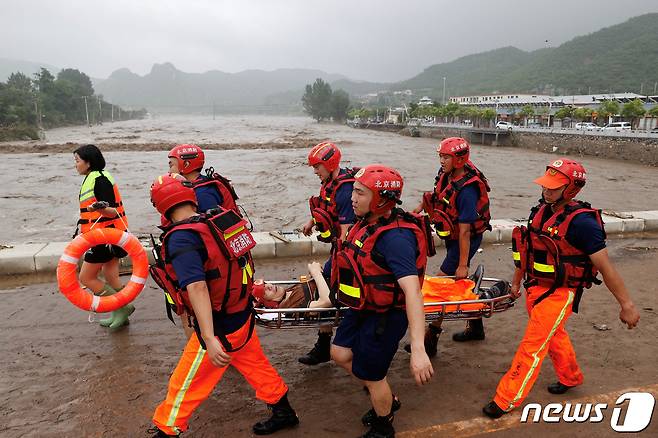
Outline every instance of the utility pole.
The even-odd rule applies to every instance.
[[[644,94],[643,93],[643,85],[644,85],[642,81],[640,89],[640,95]]]
[[[86,121],[88,126],[90,127],[89,116],[87,98],[89,96],[82,96],[83,100],[84,98],[85,107]]]
[[[101,100],[100,96],[101,95],[97,96],[98,105],[99,109],[99,115],[98,124],[101,125],[102,125],[102,111]]]
[[[212,108],[213,120],[215,120],[215,113],[216,115],[215,107],[215,103],[213,100]]]
[[[443,77],[443,94],[442,103],[445,107],[446,101],[446,77]]]
[[[657,90],[658,86],[658,82],[655,82],[654,85],[653,94],[656,95]]]
[[[111,108],[111,122],[114,122],[114,106],[112,103]]]

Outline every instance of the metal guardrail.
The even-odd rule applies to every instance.
[[[592,137],[602,136],[607,137],[651,138],[658,139],[658,132],[651,132],[644,130],[627,130],[623,131],[607,130],[585,130],[573,128],[551,127],[534,127],[514,126],[510,129],[497,129],[493,127],[478,127],[468,124],[446,123],[434,123],[422,122],[417,124],[409,124],[408,127],[431,128],[448,128],[462,130],[487,130],[503,132],[519,132],[540,133],[570,135],[580,135]]]

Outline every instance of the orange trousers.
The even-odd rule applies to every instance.
[[[205,401],[222,377],[228,366],[220,368],[213,365],[209,359],[206,352],[201,346],[196,334],[192,334],[170,379],[166,399],[156,408],[153,418],[154,424],[165,433],[175,436],[188,428],[188,420],[198,406]],[[270,363],[264,353],[255,329],[252,336],[244,347],[230,354],[232,359],[229,365],[236,368],[256,391],[256,397],[268,404],[275,404],[287,393],[288,387]],[[242,345],[248,333],[249,322],[227,337],[233,346]]]
[[[575,293],[574,289],[560,288],[535,306],[533,302],[548,289],[538,285],[527,290],[526,305],[530,318],[523,338],[517,350],[510,368],[498,384],[494,401],[502,410],[509,411],[520,406],[529,393],[539,374],[543,360],[549,354],[559,381],[565,385],[574,386],[582,384],[583,380],[583,375],[576,360],[575,352],[565,328],[565,324],[568,318],[572,313],[572,305]]]

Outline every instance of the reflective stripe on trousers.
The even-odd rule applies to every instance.
[[[189,419],[199,405],[206,400],[222,377],[227,367],[217,368],[210,361],[206,352],[201,346],[195,333],[190,338],[170,379],[166,399],[156,408],[152,422],[162,431],[171,435],[176,435],[187,430]],[[263,351],[255,330],[250,340],[242,349],[230,354],[232,358],[230,364],[236,368],[256,391],[256,397],[268,404],[275,404],[287,393],[288,387],[268,360]],[[249,321],[243,327],[226,337],[234,345],[242,344],[249,331]]]
[[[541,286],[529,287],[526,299],[527,309],[530,317],[524,336],[516,352],[510,368],[499,382],[494,400],[499,407],[506,411],[510,410],[521,405],[531,389],[539,374],[543,360],[548,353],[552,361],[558,380],[565,385],[574,386],[582,384],[583,380],[583,375],[576,360],[575,352],[565,328],[565,324],[572,311],[572,305],[574,297],[574,291],[568,288],[559,288],[536,306],[533,306],[533,301],[549,289]]]

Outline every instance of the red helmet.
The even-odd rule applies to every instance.
[[[438,153],[452,156],[457,159],[453,163],[454,168],[461,168],[469,161],[470,149],[470,145],[467,140],[460,137],[449,137],[442,140],[437,150]]]
[[[193,204],[196,208],[197,202],[192,183],[179,174],[166,174],[155,179],[150,188],[150,194],[151,202],[161,215],[166,217],[169,210],[177,205],[188,202]]]
[[[373,192],[373,196],[370,206],[371,213],[378,214],[383,213],[391,209],[397,204],[401,204],[400,200],[404,183],[401,175],[395,169],[379,164],[373,164],[362,168],[355,174],[355,180],[367,187]],[[387,201],[383,205],[379,205],[383,200]]]
[[[202,169],[204,165],[205,159],[204,152],[199,146],[192,144],[181,144],[176,146],[168,153],[168,158],[175,158],[178,163],[178,173],[185,175],[193,171]]]
[[[336,145],[330,142],[323,142],[313,147],[308,156],[308,165],[313,166],[317,164],[323,164],[327,171],[332,172],[339,167],[341,156],[341,151]]]
[[[546,171],[544,175],[534,181],[536,183],[549,189],[555,189],[567,185],[561,197],[567,201],[573,199],[586,183],[586,170],[581,164],[574,160],[566,158],[561,158],[556,160],[546,167]]]

